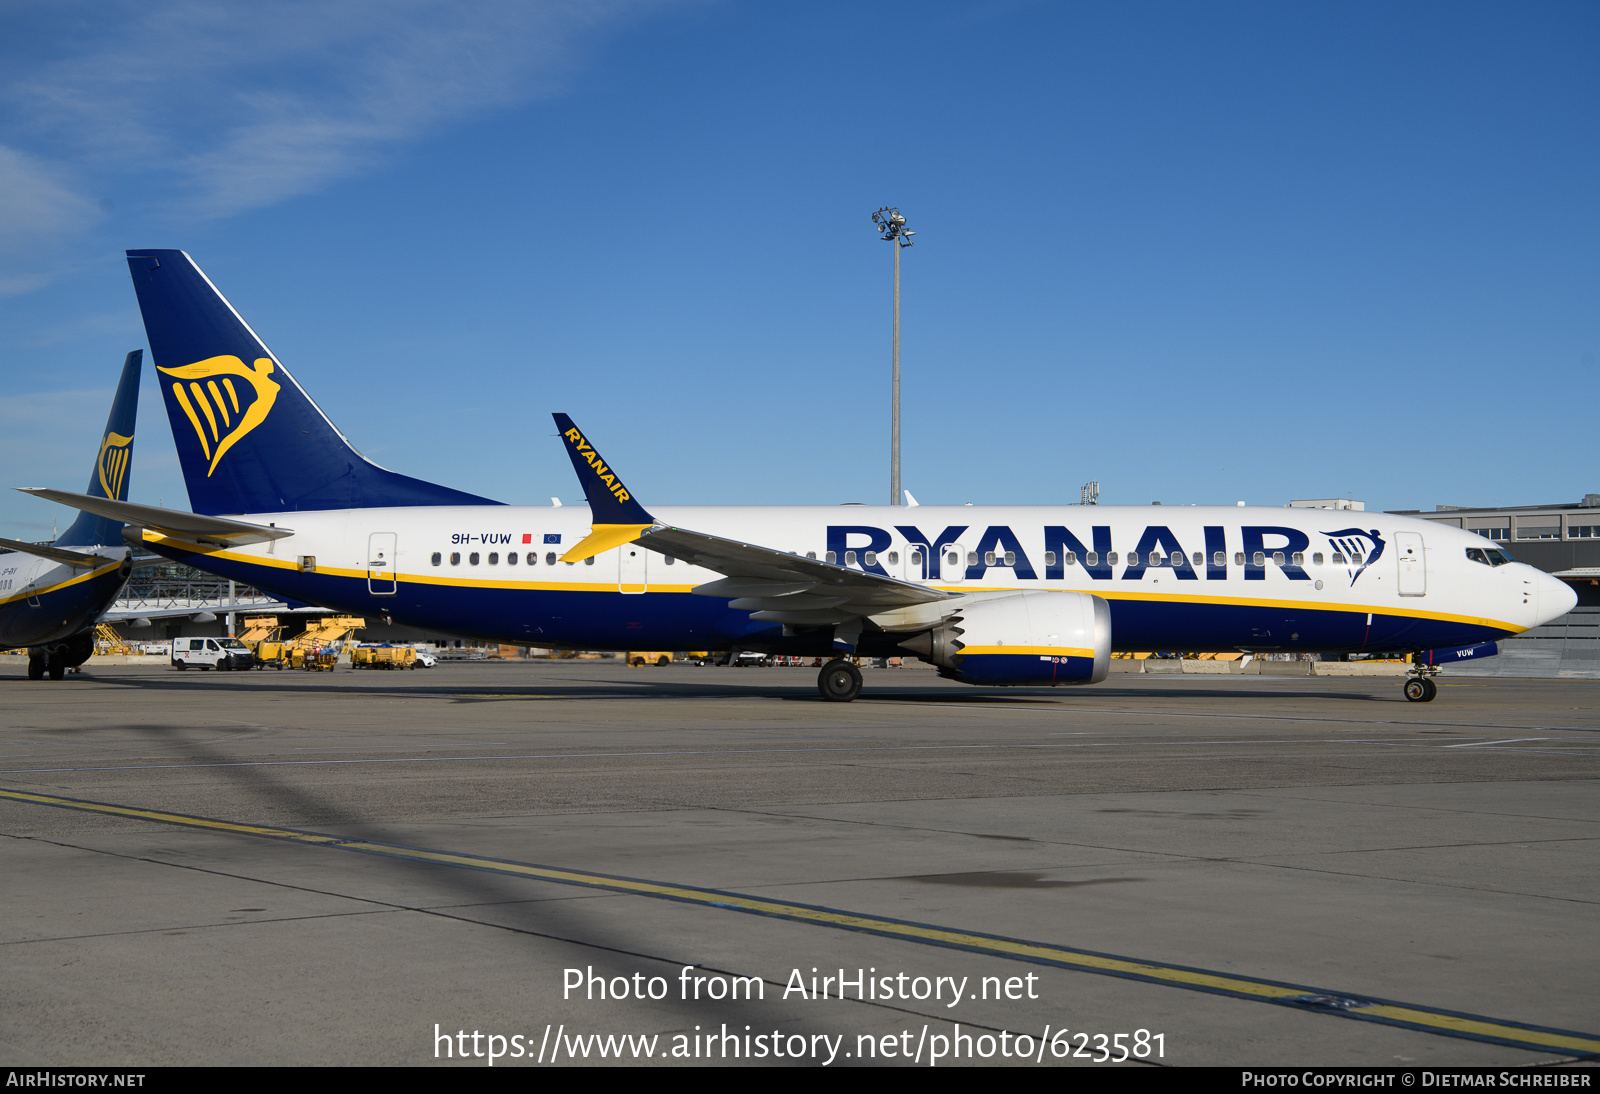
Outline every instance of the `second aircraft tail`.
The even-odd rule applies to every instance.
[[[117,501],[127,501],[143,351],[135,350],[127,354],[96,457],[86,493],[92,496]],[[60,546],[90,546],[121,545],[122,522],[84,511],[80,511],[79,516],[54,542]]]

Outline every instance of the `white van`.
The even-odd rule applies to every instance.
[[[245,670],[253,667],[255,659],[249,648],[235,638],[179,638],[172,641],[171,665],[181,670],[192,666],[207,670],[214,668],[221,670]]]

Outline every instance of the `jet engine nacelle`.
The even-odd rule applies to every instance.
[[[1092,684],[1104,680],[1110,672],[1111,624],[1109,605],[1104,599],[1086,593],[1041,591],[977,601],[937,628],[900,644],[939,668],[941,675],[976,685],[1046,686]]]

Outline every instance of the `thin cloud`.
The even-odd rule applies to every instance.
[[[669,0],[557,0],[460,4],[459,0],[287,0],[248,4],[171,0],[165,3],[101,3],[36,10],[24,43],[13,39],[8,66],[16,74],[0,92],[12,104],[11,143],[94,170],[171,175],[185,216],[221,217],[304,194],[378,164],[391,149],[458,119],[558,92],[570,79],[595,35],[664,6]]]
[[[0,295],[27,291],[40,285],[49,275],[35,267],[36,272],[17,272],[34,265],[31,256],[54,251],[63,240],[80,234],[101,218],[101,210],[94,202],[77,193],[64,182],[60,170],[28,154],[0,145],[0,264]]]

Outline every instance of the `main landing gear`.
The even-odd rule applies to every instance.
[[[823,700],[835,702],[850,702],[857,698],[862,690],[863,680],[861,672],[851,661],[843,659],[834,659],[827,662],[821,670],[818,679],[818,688]]]
[[[1432,678],[1434,670],[1430,671],[1426,666],[1414,669],[1402,688],[1406,699],[1411,702],[1431,702],[1437,697],[1437,686]]]

